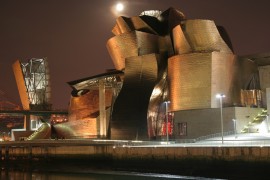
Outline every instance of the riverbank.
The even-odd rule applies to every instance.
[[[70,143],[68,141],[54,142],[50,143],[50,141],[40,142],[24,142],[0,144],[1,160],[1,164],[2,168],[15,169],[23,169],[27,171],[62,172],[85,173],[92,171],[124,171],[169,174],[214,178],[237,179],[266,179],[268,170],[270,166],[270,147],[169,147],[163,146],[143,147],[139,147],[123,145],[92,143],[79,141]]]
[[[192,158],[186,158],[188,159],[176,160],[152,160],[136,159],[114,160],[95,160],[95,161],[63,159],[37,160],[17,160],[1,161],[1,168],[10,171],[37,172],[44,173],[78,173],[82,174],[97,173],[124,172],[150,173],[167,174],[194,177],[229,179],[268,179],[269,162],[257,162],[235,161],[215,160]]]

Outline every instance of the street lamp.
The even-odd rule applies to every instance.
[[[267,133],[269,133],[269,114],[265,115],[267,116]]]
[[[235,140],[237,138],[236,133],[237,133],[236,130],[236,119],[232,119],[232,120],[234,124],[234,128]]]
[[[168,144],[169,139],[168,130],[168,103],[170,103],[170,101],[165,101],[165,110],[166,116],[165,114],[166,122],[166,136],[167,146]]]
[[[222,105],[222,98],[226,97],[225,96],[224,94],[218,94],[217,93],[216,98],[219,98],[220,102],[220,107],[221,121],[221,131],[222,141],[222,145],[224,143],[223,138],[223,120]]]

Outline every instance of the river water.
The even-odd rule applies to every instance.
[[[164,174],[144,173],[129,172],[119,171],[98,171],[88,172],[72,173],[64,172],[66,173],[50,172],[37,172],[21,171],[17,171],[7,170],[2,168],[1,173],[0,179],[3,180],[147,180],[178,179],[206,179],[208,178],[196,177],[187,176],[171,175]]]

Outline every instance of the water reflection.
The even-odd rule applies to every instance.
[[[144,173],[122,172],[114,172],[116,171],[108,172],[103,171],[105,172],[100,171],[100,172],[78,173],[63,173],[43,172],[15,171],[11,170],[3,169],[0,172],[0,179],[3,180],[124,180],[128,179],[129,180],[139,180],[168,179],[195,179],[199,178],[183,176],[171,175],[158,174]]]

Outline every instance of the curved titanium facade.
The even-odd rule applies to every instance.
[[[171,109],[173,111],[192,109],[211,108],[219,107],[218,101],[216,99],[215,95],[222,92],[227,96],[224,103],[230,105],[239,103],[240,93],[240,88],[234,86],[237,80],[237,72],[235,68],[237,64],[237,60],[229,47],[220,35],[217,27],[213,21],[207,20],[187,20],[184,21],[173,29],[173,39],[175,55],[168,59],[168,68],[170,89]]]
[[[140,139],[148,139],[147,130],[147,110],[149,99],[156,81],[157,79],[157,62],[159,57],[155,54],[149,54],[151,55],[138,56],[127,58],[126,57],[125,79],[124,79],[122,88],[114,104],[113,108],[111,124],[111,137],[114,139],[133,139],[136,137]]]
[[[117,70],[121,70],[125,69],[125,58],[136,56],[139,56],[154,53],[158,53],[159,51],[159,36],[138,31],[132,31],[134,32],[130,32],[119,35],[112,38],[107,42],[107,48],[112,59],[115,67]]]
[[[99,102],[100,104],[99,97],[99,90],[91,90],[79,96],[71,96],[69,107],[68,122],[53,125],[58,137],[73,138],[81,138],[79,137],[88,138],[95,138],[99,136],[99,121],[100,113]],[[105,108],[107,109],[111,106],[112,100],[112,90],[108,89],[105,92]],[[109,118],[109,114],[108,116],[105,118]]]
[[[113,61],[116,69],[120,70],[124,70],[125,75],[122,88],[117,98],[113,107],[111,123],[111,139],[134,139],[136,138],[145,139],[151,138],[159,134],[156,128],[161,126],[165,118],[164,114],[165,112],[162,103],[167,100],[168,96],[167,73],[167,58],[174,54],[172,43],[169,34],[169,30],[175,23],[179,22],[185,18],[182,13],[172,8],[162,13],[154,13],[154,16],[147,16],[152,13],[143,12],[142,16],[138,16],[129,18],[123,17],[119,17],[116,22],[113,32],[116,36],[108,40],[107,47]]]
[[[241,104],[241,89],[246,89],[246,84],[250,82],[249,78],[254,72],[254,65],[246,61],[239,60],[233,53],[232,46],[229,38],[224,28],[217,26],[210,20],[186,20],[184,14],[172,7],[163,12],[157,11],[145,11],[140,16],[128,17],[120,17],[116,19],[116,23],[112,30],[115,36],[109,39],[106,45],[116,70],[123,73],[118,78],[118,82],[113,84],[109,92],[105,87],[105,80],[100,76],[71,83],[73,89],[80,97],[72,97],[69,112],[69,122],[55,125],[55,129],[67,137],[105,137],[113,139],[138,139],[142,140],[153,139],[166,135],[166,128],[169,127],[169,135],[173,134],[173,112],[182,110],[212,108],[218,108],[219,104],[216,98],[217,93],[226,93],[225,106],[235,106]],[[99,86],[98,95],[92,90]],[[104,133],[108,128],[109,134]]]
[[[144,16],[152,13],[141,13],[144,15],[129,18],[123,17],[119,17],[116,22],[113,32],[116,36],[110,39],[107,44],[107,48],[117,70],[124,70],[125,76],[122,88],[115,102],[111,122],[111,134],[112,138],[119,138],[130,139],[141,136],[144,137],[148,125],[148,137],[152,138],[160,135],[160,130],[168,115],[165,111],[175,111],[187,109],[208,108],[213,108],[218,106],[215,95],[220,92],[226,93],[227,97],[225,104],[239,103],[240,95],[240,87],[233,88],[234,83],[237,82],[235,67],[237,61],[229,46],[225,43],[229,41],[227,34],[220,35],[223,31],[219,30],[213,21],[209,20],[185,20],[185,16],[179,11],[171,8],[161,13],[154,13],[154,16]],[[152,53],[159,54],[159,58],[156,60],[147,56]],[[164,108],[164,102],[171,102],[169,107]],[[226,42],[222,39],[226,37]],[[142,130],[138,134],[138,129]]]
[[[171,110],[174,111],[191,109],[214,108],[220,107],[216,98],[216,94],[223,92],[228,97],[224,100],[224,104],[233,104],[233,100],[231,98],[234,92],[235,73],[234,71],[235,59],[233,54],[229,54],[216,52],[210,53],[199,53],[185,54],[172,57],[169,60],[168,68],[170,88]],[[239,95],[235,100],[239,99]]]
[[[70,100],[68,112],[69,112],[67,122],[52,125],[58,139],[59,138],[103,138],[108,136],[109,126],[109,120],[111,116],[111,108],[122,84],[121,80],[122,72],[120,71],[114,71],[70,82],[68,83],[73,89]]]

